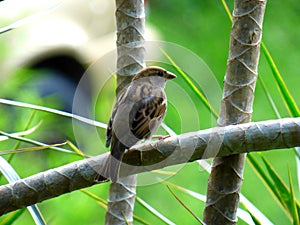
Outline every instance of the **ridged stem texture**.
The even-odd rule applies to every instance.
[[[300,118],[288,118],[284,119],[251,123],[214,128],[187,133],[161,140],[137,146],[125,153],[123,160],[126,164],[136,165],[137,170],[126,170],[131,174],[120,174],[121,177],[143,172],[160,169],[165,167],[202,159],[207,159],[216,156],[222,157],[242,153],[295,147],[300,145]],[[104,154],[73,162],[60,167],[54,168],[8,184],[0,186],[0,216],[6,213],[77,190],[91,186],[95,184],[94,180],[99,171],[106,163],[107,157],[109,153]],[[219,147],[217,152],[210,151],[210,149],[216,149],[215,145]],[[147,151],[147,155],[143,154]]]
[[[227,68],[224,83],[223,97],[221,102],[220,115],[218,122],[219,127],[233,124],[246,123],[251,121],[254,92],[258,75],[257,71],[260,52],[260,44],[262,36],[262,26],[266,2],[265,0],[235,0],[234,4],[233,21],[230,37],[230,47]],[[236,224],[237,220],[236,214],[239,201],[239,195],[243,180],[243,173],[246,154],[238,154],[225,157],[218,157],[214,159],[211,173],[208,184],[206,205],[204,213],[204,221],[207,225]]]
[[[117,38],[116,45],[117,43],[117,88],[116,90],[117,96],[124,90],[131,81],[132,77],[145,66],[144,60],[145,56],[144,39],[145,21],[144,4],[144,0],[116,0],[116,12]],[[108,203],[108,207],[106,215],[106,225],[124,225],[133,223],[133,214],[136,191],[137,175],[131,175],[131,176],[120,178],[117,183],[111,183],[110,187]]]

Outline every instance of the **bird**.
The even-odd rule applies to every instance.
[[[160,67],[154,66],[150,66],[143,69],[134,75],[130,83],[119,95],[113,108],[110,120],[109,120],[106,132],[106,147],[110,147],[110,154],[101,172],[96,176],[95,181],[97,183],[106,181],[110,179],[112,183],[118,181],[121,162],[124,154],[128,149],[143,139],[149,139],[156,131],[165,117],[167,106],[167,99],[164,89],[167,81],[176,78],[176,75]]]

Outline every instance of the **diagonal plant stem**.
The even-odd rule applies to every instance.
[[[251,123],[215,128],[188,133],[168,138],[158,141],[136,146],[124,154],[124,162],[127,164],[137,165],[138,170],[131,170],[129,174],[120,174],[120,177],[162,168],[168,166],[180,164],[197,160],[210,158],[216,156],[221,157],[248,152],[262,151],[266,150],[288,148],[300,146],[300,118],[289,118],[281,120],[265,121],[257,123]],[[107,159],[108,153],[102,155],[78,161],[40,173],[34,175],[7,185],[0,186],[0,215],[39,202],[79,189],[94,185],[94,179],[100,167],[104,166]],[[217,153],[209,152],[205,154],[207,149],[213,149],[214,145],[220,147]],[[218,141],[210,143],[213,137],[224,137]],[[147,156],[143,153],[148,152]],[[146,157],[139,157],[142,155]]]
[[[262,33],[262,25],[266,2],[265,0],[255,0],[251,1],[243,0],[235,0],[234,4],[233,21],[230,39],[230,47],[226,75],[224,81],[224,90],[220,110],[220,116],[218,122],[219,126],[225,126],[231,124],[245,123],[251,121],[254,93],[257,77],[257,70],[260,52],[260,45]],[[226,157],[218,157],[214,159],[212,170],[208,183],[206,207],[204,213],[204,222],[209,225],[212,224],[216,225],[221,224],[237,224],[237,219],[236,214],[239,201],[239,195],[243,179],[243,172],[246,153]]]

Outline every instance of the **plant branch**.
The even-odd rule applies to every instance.
[[[117,97],[121,92],[125,91],[133,76],[143,68],[145,67],[145,47],[144,45],[145,39],[144,35],[145,31],[145,23],[144,0],[115,0],[116,4],[116,11],[117,39],[116,43],[117,47],[117,87],[116,91]],[[115,225],[126,224],[133,224],[133,213],[136,191],[137,176],[127,176],[129,177],[124,177],[118,180],[118,183],[112,183],[110,184],[108,205],[105,224]]]
[[[224,127],[218,127],[200,131],[188,133],[158,141],[147,143],[133,147],[124,156],[120,176],[123,177],[133,174],[145,172],[166,167],[172,165],[180,164],[197,160],[211,158],[217,156],[221,157],[236,154],[274,149],[288,148],[300,146],[300,118],[287,118],[285,119],[266,121],[255,123],[249,123],[238,125],[232,125]],[[94,178],[106,161],[108,153],[78,161],[28,177],[10,184],[0,186],[0,215],[67,193],[83,188],[94,185]],[[211,151],[218,148],[217,152]],[[126,165],[125,163],[130,164],[135,166]]]
[[[251,1],[245,0],[234,0],[234,10],[232,18],[232,27],[230,37],[230,46],[226,72],[224,80],[224,87],[223,96],[220,107],[220,115],[218,121],[218,126],[226,126],[232,124],[246,123],[251,121],[253,107],[254,94],[258,73],[257,71],[260,53],[260,46],[262,35],[262,27],[265,8],[266,4],[266,0],[255,0]],[[213,162],[212,168],[208,183],[206,206],[204,212],[204,222],[208,225],[220,225],[218,224],[235,225],[237,222],[237,209],[239,202],[239,195],[243,180],[243,173],[246,154],[237,154],[226,157],[216,157]]]

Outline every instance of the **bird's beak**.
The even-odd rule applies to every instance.
[[[174,74],[170,72],[167,72],[167,79],[168,79],[170,80],[175,78],[178,77]]]

